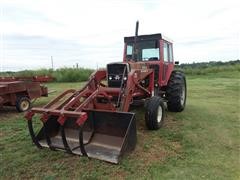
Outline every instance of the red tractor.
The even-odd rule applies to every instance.
[[[169,111],[179,112],[184,110],[186,99],[186,80],[183,72],[174,70],[174,63],[172,46],[172,42],[164,37],[160,34],[144,35],[138,36],[138,22],[137,24],[135,37],[124,37],[124,53],[123,62],[114,63],[108,64],[106,69],[99,70],[93,73],[86,84],[82,89],[78,90],[71,89],[66,91],[41,108],[34,108],[25,115],[27,120],[30,134],[35,145],[40,148],[47,147],[53,150],[63,150],[69,153],[86,156],[114,163],[118,163],[121,156],[126,152],[132,151],[135,147],[137,138],[136,135],[136,127],[135,114],[129,112],[130,105],[139,104],[145,104],[145,120],[147,128],[151,130],[156,130],[160,128],[164,122],[165,108],[165,103]],[[42,122],[42,127],[39,132],[35,132],[33,128],[33,118],[36,114],[40,114],[40,119]]]

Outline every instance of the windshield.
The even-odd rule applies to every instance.
[[[142,61],[155,61],[159,60],[160,56],[159,51],[159,42],[157,41],[141,41],[136,43],[136,49],[135,54],[133,59],[133,55],[134,51],[133,45],[134,47],[133,43],[127,43],[126,56],[126,60],[135,59],[133,60]]]

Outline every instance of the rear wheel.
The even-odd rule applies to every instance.
[[[17,100],[16,105],[16,109],[20,112],[24,112],[30,109],[31,107],[31,102],[29,98],[28,97],[24,97],[23,95],[23,97],[19,97]]]
[[[152,130],[156,130],[160,128],[163,124],[164,119],[165,115],[165,109],[163,101],[160,97],[156,96],[155,96],[151,98],[150,99],[146,105],[145,122],[148,129]]]
[[[176,112],[180,112],[184,110],[186,102],[187,89],[186,85],[186,81],[184,73],[179,71],[173,71],[169,80],[166,91],[167,101],[168,99],[167,106],[169,111]]]

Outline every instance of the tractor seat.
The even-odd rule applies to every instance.
[[[150,61],[157,61],[158,59],[158,57],[151,57],[147,60]]]

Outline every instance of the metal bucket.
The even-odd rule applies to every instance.
[[[136,126],[135,115],[134,113],[114,112],[92,111],[87,111],[88,118],[84,125],[80,127],[76,124],[76,118],[67,118],[63,126],[60,125],[57,120],[59,116],[50,116],[48,120],[44,124],[40,131],[35,135],[33,130],[32,121],[28,121],[29,130],[33,141],[38,147],[47,147],[53,150],[63,150],[74,154],[81,155],[85,155],[89,157],[98,159],[106,161],[113,163],[118,163],[121,157],[124,153],[132,151],[135,147],[136,143]]]

